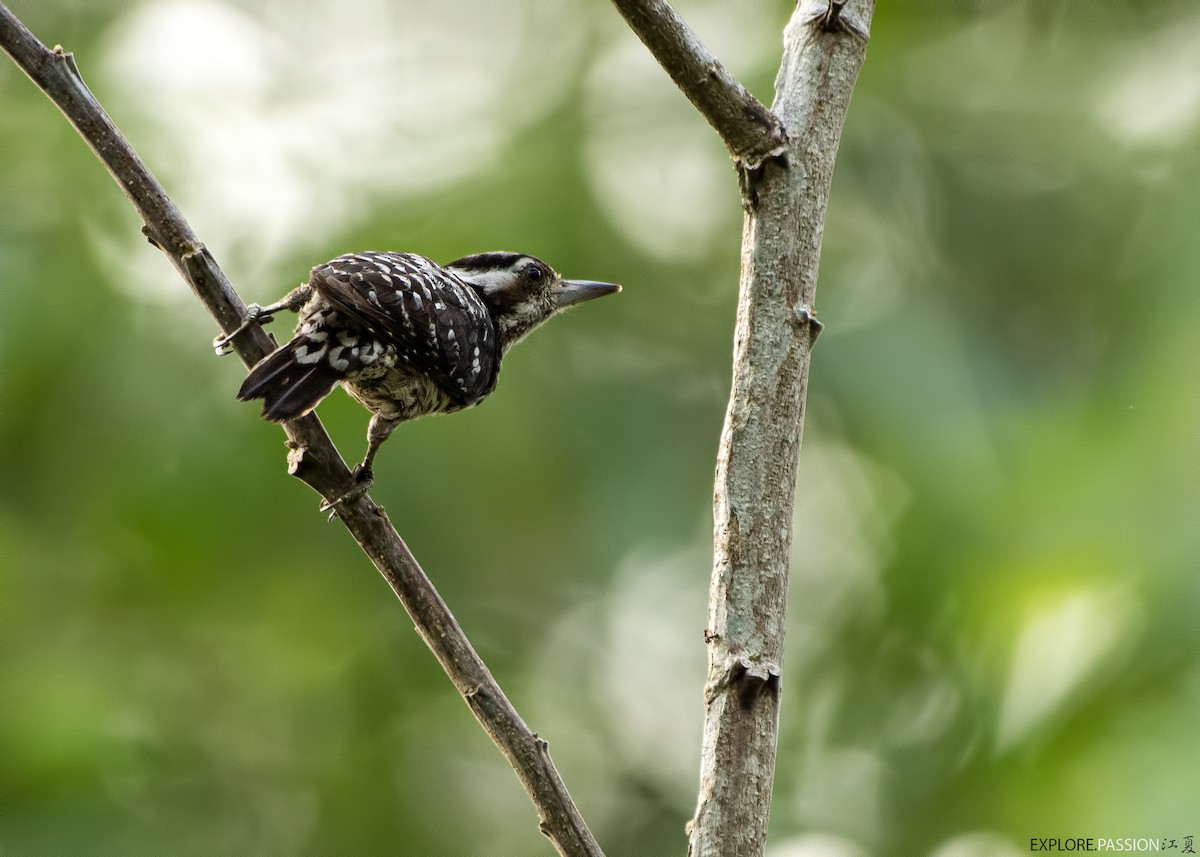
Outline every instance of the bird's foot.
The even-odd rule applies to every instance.
[[[355,466],[352,472],[352,484],[350,488],[334,499],[327,499],[322,502],[319,508],[320,512],[329,512],[329,520],[331,521],[345,504],[352,502],[365,495],[373,483],[373,473],[371,467],[360,464]]]
[[[247,307],[247,311],[240,324],[231,332],[217,336],[213,341],[213,346],[217,356],[224,356],[232,351],[232,340],[254,323],[265,324],[271,321],[273,317],[269,312],[264,311],[263,307],[253,302]]]

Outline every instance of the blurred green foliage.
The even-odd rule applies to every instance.
[[[795,564],[771,853],[781,855],[1025,854],[1030,837],[1181,837],[1200,834],[1200,711],[1196,283],[1200,275],[1200,16],[1190,4],[1027,2],[882,4],[843,140],[826,234],[818,310],[827,327],[815,355],[797,501]],[[74,50],[90,84],[250,301],[277,298],[319,260],[350,249],[410,249],[441,260],[497,247],[537,253],[568,275],[621,281],[626,292],[556,322],[509,355],[497,394],[478,410],[403,426],[381,454],[375,496],[386,508],[527,720],[548,739],[568,783],[610,855],[679,854],[694,801],[702,702],[711,474],[726,392],[740,238],[737,187],[719,144],[605,4],[132,3],[57,2],[11,4],[42,40]],[[285,474],[281,433],[233,398],[242,368],[211,354],[212,325],[151,247],[115,186],[51,105],[5,60],[0,69],[0,848],[7,854],[549,854],[522,792],[351,540],[316,514],[317,498]],[[682,3],[681,12],[762,98],[768,101],[788,4]],[[320,411],[348,459],[361,454],[367,415],[338,393]]]

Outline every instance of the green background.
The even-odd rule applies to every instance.
[[[824,243],[818,310],[827,327],[815,352],[800,477],[771,855],[1022,855],[1034,837],[1150,837],[1165,845],[1200,833],[1200,626],[1197,281],[1200,276],[1200,15],[1190,3],[912,3],[883,3],[843,137]],[[74,50],[89,83],[248,300],[274,300],[325,258],[353,249],[407,249],[442,261],[493,248],[536,253],[568,276],[621,281],[626,291],[555,321],[508,356],[497,393],[479,409],[402,426],[380,453],[373,497],[384,506],[523,715],[542,736],[609,855],[681,854],[697,784],[714,458],[727,393],[740,238],[738,185],[720,144],[606,3],[12,2],[13,9],[44,41]],[[215,328],[156,250],[111,180],[50,103],[5,59],[0,65],[0,848],[4,854],[550,854],[519,785],[444,678],[385,585],[305,486],[286,476],[282,433],[233,397],[243,369],[209,347]],[[759,97],[768,102],[789,3],[681,2],[680,12]],[[366,413],[338,391],[319,411],[348,460],[364,450]]]

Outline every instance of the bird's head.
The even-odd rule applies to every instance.
[[[481,296],[488,308],[495,323],[502,348],[507,349],[549,318],[575,304],[621,291],[621,286],[612,283],[580,280],[565,280],[546,263],[529,255],[506,252],[490,252],[460,258],[444,267],[473,287]]]

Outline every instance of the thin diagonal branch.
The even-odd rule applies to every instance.
[[[780,121],[730,74],[665,0],[612,0],[621,15],[700,113],[718,133],[736,161],[752,168],[781,151],[786,140],[784,130]]]
[[[561,854],[573,857],[602,857],[602,853],[570,797],[547,752],[547,744],[524,723],[381,508],[365,496],[338,512],[345,526],[389,584],[409,614],[419,632],[485,730],[510,762],[528,793],[540,817],[540,828]],[[59,48],[50,50],[33,35],[4,4],[0,2],[0,45],[26,74],[58,106],[127,195],[144,221],[147,238],[164,252],[223,331],[230,332],[239,324],[247,309],[219,267],[173,203],[83,82],[72,56]],[[327,498],[338,498],[350,485],[350,473],[315,414],[285,423],[289,448],[289,471]],[[234,347],[245,364],[250,367],[274,348],[273,340],[256,325],[234,339]]]
[[[793,507],[811,352],[820,328],[813,311],[821,241],[834,163],[853,87],[863,60],[874,0],[801,0],[788,26],[772,111],[766,111],[727,76],[664,0],[612,0],[680,88],[721,135],[737,160],[745,213],[731,393],[718,451],[714,498],[714,555],[709,604],[709,665],[698,806],[689,828],[690,857],[756,857],[764,851],[776,760]],[[736,158],[740,152],[755,152],[759,158]]]

